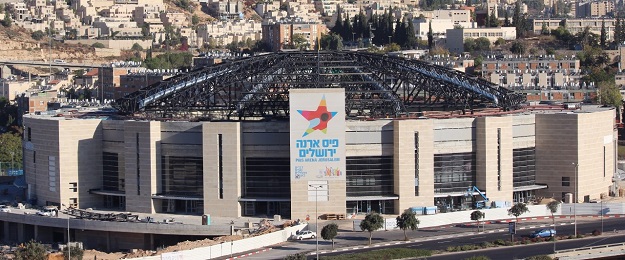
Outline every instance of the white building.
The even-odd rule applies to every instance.
[[[500,38],[509,41],[516,40],[516,27],[498,27],[496,28],[468,28],[448,29],[447,32],[446,48],[451,52],[459,53],[464,52],[464,43],[466,39],[471,38],[475,39],[483,37],[489,39],[492,44]]]

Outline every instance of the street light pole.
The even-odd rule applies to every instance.
[[[321,188],[321,185],[309,185],[309,187],[311,187],[315,189],[315,231],[316,249],[315,254],[317,260],[319,259],[319,253],[318,226],[318,189]]]
[[[578,198],[577,199],[578,195],[578,168],[579,164],[575,162],[571,163],[575,166],[575,177],[574,175],[575,183],[575,188],[574,186],[575,193],[573,197],[574,201],[573,200],[574,212],[574,235],[577,236],[577,225],[576,216],[577,218],[576,211],[576,206]]]
[[[61,205],[67,208],[67,233],[68,237],[67,242],[68,256],[68,260],[71,260],[71,253],[70,236],[70,221],[69,223],[70,218],[69,211],[69,207],[64,204]]]
[[[604,213],[603,208],[603,204],[602,200],[600,201],[601,205],[601,234],[603,234],[603,229],[604,231],[603,225],[604,227],[603,217]]]

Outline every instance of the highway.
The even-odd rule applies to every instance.
[[[553,243],[549,242],[536,244],[520,245],[512,247],[502,247],[489,249],[485,250],[465,252],[456,253],[452,253],[430,257],[427,259],[446,260],[452,260],[465,259],[474,256],[486,256],[492,259],[521,259],[536,255],[547,255],[553,253]],[[616,243],[623,243],[625,240],[625,234],[620,233],[616,235],[608,234],[605,236],[595,237],[583,239],[565,240],[557,242],[557,248],[560,250]]]
[[[499,228],[501,229],[489,230],[494,233],[482,233],[476,234],[472,232],[448,234],[440,236],[419,238],[407,243],[404,242],[397,244],[392,243],[388,246],[370,247],[353,250],[336,252],[330,252],[333,250],[323,250],[321,256],[328,256],[341,254],[362,252],[384,248],[403,247],[445,251],[448,246],[458,246],[470,244],[479,244],[483,242],[492,242],[498,239],[509,240],[510,236],[507,232],[507,228]],[[518,246],[512,247],[505,247],[477,252],[459,253],[450,254],[431,257],[430,259],[463,259],[475,255],[485,255],[491,257],[491,259],[512,259],[542,254],[548,254],[553,252],[553,243],[542,243],[544,244],[524,245],[524,247],[532,247],[532,250],[519,250]],[[560,250],[595,245],[607,244],[623,242],[624,235],[608,235],[616,230],[620,230],[622,234],[625,227],[622,223],[623,219],[614,218],[604,219],[604,230],[611,230],[604,236],[589,239],[563,240],[557,243],[557,249]],[[594,230],[601,230],[601,223],[597,220],[590,222],[586,221],[582,222],[578,220],[578,233],[590,233]],[[557,231],[559,235],[572,235],[574,231],[574,226],[569,224],[562,226],[558,226]],[[519,239],[523,236],[528,236],[533,231],[540,228],[531,228],[518,231],[515,237]],[[529,226],[537,226],[537,223],[520,223],[520,227]],[[401,232],[397,235],[404,235]],[[314,255],[308,258],[313,259]]]
[[[54,62],[50,63],[42,61],[26,61],[6,60],[0,60],[0,64],[9,65],[23,65],[43,67],[47,67],[52,66],[52,67],[73,68],[95,68],[100,67],[103,65],[100,63],[56,63]]]

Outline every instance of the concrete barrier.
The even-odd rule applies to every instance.
[[[131,259],[150,260],[180,259],[189,260],[202,260],[225,256],[229,256],[248,251],[273,245],[287,241],[290,236],[305,228],[307,224],[301,224],[296,226],[288,227],[282,230],[263,235],[230,242],[227,242],[211,246],[176,252],[162,254],[162,255],[138,258],[133,258]]]

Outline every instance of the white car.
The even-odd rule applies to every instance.
[[[53,217],[57,216],[57,211],[58,211],[56,207],[52,206],[48,206],[44,208],[36,213],[37,215],[44,216]]]
[[[11,212],[11,210],[8,206],[4,205],[0,205],[0,212]]]
[[[316,233],[312,231],[307,230],[305,231],[298,231],[293,237],[293,239],[298,240],[309,239],[313,239],[317,236]]]

